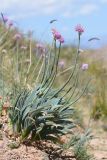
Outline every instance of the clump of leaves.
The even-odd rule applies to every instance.
[[[75,153],[76,160],[94,160],[92,155],[88,154],[87,152],[87,148],[85,146],[79,145],[80,146],[75,146],[74,151],[74,155]]]
[[[74,109],[71,107],[63,106],[64,102],[58,97],[55,97],[49,100],[50,97],[53,91],[54,94],[54,90],[52,90],[44,99],[39,95],[40,89],[38,88],[36,88],[32,91],[23,91],[19,96],[15,104],[10,113],[10,117],[13,125],[13,128],[14,132],[22,134],[21,135],[23,140],[29,137],[33,140],[36,139],[51,139],[55,140],[59,138],[59,136],[69,133],[71,133],[71,129],[76,126],[75,125],[71,119],[74,113]]]
[[[86,130],[84,134],[80,135],[80,134],[77,135],[73,135],[68,143],[64,144],[63,147],[65,149],[73,148],[75,157],[76,157],[76,160],[94,160],[94,158],[92,154],[91,156],[88,152],[88,146],[87,148],[89,140],[93,138],[92,137],[90,133],[91,133],[89,129],[87,130]]]
[[[92,160],[94,159],[93,156],[88,153],[87,148],[88,143],[91,138],[92,140],[92,137],[90,133],[90,132],[89,128],[84,134],[80,135],[80,134],[72,136],[69,142],[68,143],[63,145],[63,146],[65,149],[69,149],[71,147],[73,148],[75,157],[76,157],[76,160]]]

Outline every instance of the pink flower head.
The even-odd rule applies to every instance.
[[[7,24],[8,18],[7,16],[3,16],[3,20],[5,24],[6,22]]]
[[[61,34],[57,31],[54,29],[52,29],[52,33],[55,40],[59,40],[61,38]]]
[[[22,50],[26,50],[28,48],[26,46],[22,45],[21,48]]]
[[[65,65],[65,61],[63,59],[59,61],[58,66],[62,69],[63,69]]]
[[[21,37],[21,34],[18,33],[14,35],[13,39],[17,40],[21,39],[22,35]]]
[[[79,24],[75,27],[75,31],[79,33],[80,34],[82,34],[84,32],[84,28]]]
[[[41,43],[37,43],[36,46],[37,50],[37,54],[40,55],[44,55],[46,51],[46,50],[45,46]]]
[[[60,43],[64,43],[64,39],[61,35],[61,38],[59,40]]]
[[[55,29],[52,29],[52,33],[55,40],[58,40],[60,43],[64,43],[64,39],[60,33]]]
[[[82,64],[82,67],[81,67],[83,71],[88,69],[88,64]]]

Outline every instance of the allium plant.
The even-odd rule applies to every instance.
[[[72,133],[72,128],[74,128],[75,124],[73,120],[74,108],[71,106],[78,101],[84,93],[86,89],[89,82],[87,83],[83,89],[79,92],[78,88],[79,80],[79,68],[81,71],[81,69],[78,64],[79,52],[80,47],[81,33],[83,33],[83,29],[79,26],[78,29],[76,26],[76,30],[78,33],[78,47],[77,51],[73,68],[69,76],[65,82],[60,87],[55,89],[54,86],[55,81],[57,76],[59,59],[61,52],[61,47],[64,42],[64,38],[62,36],[56,29],[52,29],[52,31],[54,43],[52,50],[48,50],[46,54],[42,57],[43,59],[43,63],[40,68],[36,81],[36,87],[33,89],[29,90],[25,90],[20,93],[13,107],[10,112],[10,116],[13,127],[13,131],[20,134],[22,139],[23,140],[29,138],[33,140],[40,139],[49,139],[58,140],[61,135],[64,135],[68,133]],[[39,48],[42,52],[43,50],[43,46],[39,45],[38,46],[38,50]],[[59,47],[56,46],[59,45]]]

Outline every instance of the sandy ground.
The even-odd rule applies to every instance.
[[[28,147],[26,151],[26,147],[22,145],[23,146],[21,146],[17,149],[12,149],[12,150],[4,146],[3,147],[3,143],[1,140],[0,145],[0,160],[49,160],[46,154],[47,153],[45,153],[41,151],[36,149],[37,148],[32,147]]]
[[[2,140],[0,140],[0,160],[49,160],[49,159],[46,153],[37,149],[38,148],[30,147],[32,146],[26,148],[26,146],[22,145],[17,149],[10,149],[8,146],[7,148],[6,139],[5,142]],[[95,125],[95,128],[93,128],[93,134],[94,138],[90,141],[90,151],[94,156],[96,160],[107,160],[107,132],[104,131],[100,128],[99,127],[96,131],[96,126],[97,126],[95,123],[93,126]]]
[[[90,143],[91,147],[91,153],[93,153],[93,154],[96,159],[97,160],[107,160],[107,131],[105,131],[103,130],[101,125],[97,125],[99,124],[95,122],[93,122],[93,126],[91,127],[93,127],[92,131],[93,131],[94,138],[92,139]]]
[[[93,136],[93,138],[90,142],[90,152],[94,155],[95,159],[96,160],[107,160],[107,120],[105,124],[106,130],[106,132],[103,128],[104,122],[100,120],[95,121],[95,120],[90,119],[90,115],[89,117],[91,110],[87,105],[87,108],[83,108],[83,107],[79,109],[82,111],[83,115],[82,114],[84,121],[83,119],[85,128],[90,128]]]
[[[48,155],[44,152],[32,146],[26,148],[26,146],[25,145],[21,145],[19,148],[15,149],[11,149],[8,147],[7,146],[8,140],[5,135],[5,137],[3,137],[3,140],[0,140],[0,160],[49,160]],[[89,149],[90,147],[90,153],[93,154],[96,160],[107,160],[107,131],[104,131],[103,127],[102,129],[102,122],[98,121],[91,121],[90,125],[89,126],[92,130],[93,138],[90,142]],[[87,127],[88,122],[87,113],[83,113],[85,114],[83,115],[85,118],[84,120],[85,124],[83,124]]]

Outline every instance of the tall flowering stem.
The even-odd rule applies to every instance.
[[[54,38],[54,50],[55,54],[53,63],[51,73],[53,72],[54,67],[55,65],[55,77],[56,79],[57,70],[59,58],[60,54],[61,44],[64,43],[64,39],[60,33],[54,29],[52,29],[52,33]],[[56,43],[57,39],[59,42],[59,46],[58,53],[57,55],[57,50]]]
[[[45,88],[46,88],[44,97],[46,95],[51,88],[55,80],[57,73],[57,71],[59,59],[60,54],[61,44],[64,43],[64,39],[60,33],[54,29],[52,31],[54,39],[54,55],[55,53],[52,67],[50,74],[51,72],[51,74],[48,80],[50,80],[48,84],[47,82]],[[58,54],[57,52],[56,43],[57,39],[59,41],[59,45]]]
[[[27,81],[30,70],[32,63],[32,48],[31,39],[30,37],[29,44],[29,64],[26,75],[25,79],[25,83],[26,85]]]
[[[20,83],[20,79],[19,70],[19,41],[21,38],[21,34],[17,33],[16,33],[13,38],[13,39],[16,43],[16,80],[19,84]]]
[[[68,107],[74,104],[75,103],[82,97],[86,90],[88,85],[89,85],[89,84],[91,80],[90,78],[89,80],[85,86],[81,94],[79,94],[79,90],[74,101],[71,100],[72,97],[75,92],[75,90],[77,86],[74,87],[74,90],[68,99],[65,104],[66,106],[67,107]],[[75,29],[76,32],[78,32],[78,45],[77,56],[79,53],[80,48],[79,50],[80,47],[80,41],[81,35],[84,31],[83,27],[81,25],[77,25]],[[89,69],[88,68],[88,64],[83,64],[81,68],[83,70]]]
[[[48,82],[49,72],[49,71],[51,60],[51,52],[49,49],[49,51],[45,53],[44,58],[44,66],[43,75],[41,80],[42,88],[45,84],[46,83]]]
[[[74,76],[74,81],[72,85],[71,86],[61,98],[62,99],[68,95],[70,91],[71,94],[69,100],[66,101],[66,103],[67,105],[69,101],[74,94],[76,90],[78,84],[79,76],[79,69],[78,72],[77,71],[75,78]],[[72,90],[72,94],[71,92]]]
[[[51,76],[50,81],[46,86],[45,88],[45,92],[44,96],[46,96],[47,92],[48,93],[52,86],[55,80],[57,73],[58,62],[60,53],[61,45],[61,44],[60,42],[58,54],[56,58],[54,59],[56,60],[54,66],[55,64],[55,70],[53,70],[53,72]]]
[[[44,87],[47,83],[48,85],[48,83],[51,78],[52,74],[51,65],[53,66],[52,58],[51,51],[52,53],[52,48],[51,46],[48,50],[48,53],[47,51],[44,57],[44,66],[43,75],[41,81],[42,87]],[[52,45],[53,47],[53,42]],[[55,45],[56,45],[56,44],[55,43]]]
[[[42,76],[41,81],[42,86],[44,82],[44,81],[46,74],[45,76],[46,72],[47,64],[47,59],[46,61],[47,58],[45,53],[45,56],[43,58],[43,65],[44,67]]]
[[[80,37],[84,31],[84,28],[79,24],[75,27],[75,31],[78,32],[79,41],[80,41]]]
[[[19,43],[17,41],[17,45],[16,48],[17,46],[16,51],[16,59],[17,57],[16,64],[16,73],[17,77],[16,75],[17,79],[17,82],[20,83],[19,70]]]
[[[86,90],[91,80],[92,79],[89,79],[82,92],[75,100],[68,104],[67,103],[67,107],[68,107],[74,104],[75,103],[82,97]]]
[[[32,80],[34,80],[35,76],[34,74],[36,71],[42,59],[42,54],[39,58],[39,59],[32,73],[33,74],[29,76],[31,77],[27,77],[30,78]]]
[[[38,83],[39,79],[40,76],[43,69],[44,62],[43,61],[39,71],[38,75],[35,81],[36,85]]]
[[[56,51],[57,53],[56,48],[56,40],[54,40],[54,51],[53,58],[52,58],[51,54],[51,49],[49,52],[50,56],[49,60],[49,64],[50,64],[47,68],[47,73],[46,71],[47,75],[46,73],[46,79],[43,84],[44,87],[46,85],[47,88],[50,83],[54,75],[53,72],[55,64],[56,58],[56,53],[57,55]],[[50,58],[51,58],[54,60],[52,62]],[[52,64],[51,65],[51,63],[52,63]],[[48,82],[49,82],[49,83],[48,84]]]
[[[84,31],[83,27],[81,25],[77,25],[75,28],[75,31],[78,32],[78,41],[77,52],[75,62],[73,71],[66,82],[63,86],[59,91],[59,92],[67,86],[67,85],[70,81],[74,75],[75,71],[77,67],[77,63],[79,55],[80,46],[80,42],[81,38],[80,40],[82,34]],[[72,89],[72,87],[70,87],[64,95],[65,96],[61,96],[64,98]],[[77,86],[77,82],[76,85],[74,88],[74,90],[72,94],[71,93],[71,97],[72,97],[74,93]],[[78,76],[78,73],[77,74]]]
[[[76,69],[78,57],[79,55],[80,41],[80,37],[79,35],[78,42],[78,47],[76,56],[73,70],[69,77],[65,83],[63,85],[52,97],[52,98],[60,93],[67,85],[70,81],[74,74]]]

